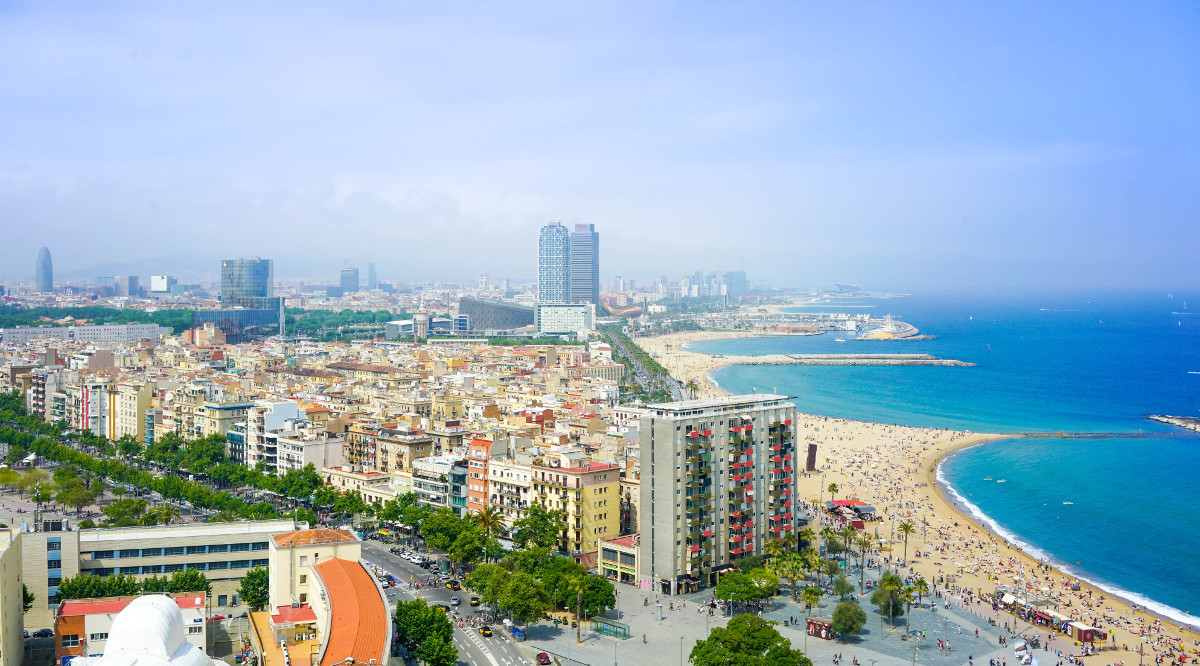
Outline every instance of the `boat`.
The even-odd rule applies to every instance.
[[[845,341],[845,339],[837,338],[836,337],[835,342],[842,343],[846,342]]]
[[[1073,505],[1073,502],[1068,501],[1064,501],[1063,504],[1066,505]]]
[[[996,481],[998,482],[996,483],[1005,483],[1006,481],[1006,479],[1001,479]]]
[[[988,476],[983,479],[986,481],[991,481],[993,480],[992,477]]]

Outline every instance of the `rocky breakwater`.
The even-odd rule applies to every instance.
[[[1192,417],[1188,417],[1167,415],[1150,415],[1146,418],[1193,431],[1200,432],[1200,419]]]
[[[725,356],[720,359],[723,364],[732,365],[834,365],[840,366],[859,365],[929,366],[968,367],[976,364],[954,359],[945,359],[926,354],[778,354],[759,356]]]

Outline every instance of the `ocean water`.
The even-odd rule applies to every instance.
[[[916,296],[852,302],[856,311],[891,314],[936,337],[921,341],[863,342],[832,334],[723,340],[688,344],[688,350],[714,354],[914,352],[977,363],[975,367],[865,366],[735,366],[716,371],[711,379],[731,392],[777,392],[790,395],[804,412],[870,421],[1005,433],[1107,433],[1112,437],[1025,437],[995,441],[948,457],[938,472],[965,509],[1006,537],[1114,593],[1148,605],[1167,616],[1190,624],[1186,611],[1200,608],[1200,578],[1184,572],[1200,546],[1200,524],[1193,511],[1200,503],[1200,486],[1186,478],[1200,470],[1200,437],[1144,418],[1148,414],[1200,415],[1200,315],[1187,310],[1188,293],[1136,292]],[[1196,309],[1200,312],[1200,293],[1194,293]],[[815,309],[844,309],[833,304]]]

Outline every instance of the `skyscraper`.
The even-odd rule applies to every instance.
[[[569,264],[568,269],[569,301],[574,303],[585,302],[599,305],[599,283],[598,235],[592,224],[576,224],[569,240]]]
[[[53,291],[53,270],[51,257],[48,248],[42,246],[38,253],[35,271],[35,287],[38,292],[48,293]]]
[[[560,222],[554,221],[542,227],[539,236],[539,284],[538,301],[545,303],[566,303],[569,298],[569,232]]]
[[[273,270],[273,260],[255,259],[231,259],[222,261],[221,291],[219,299],[224,308],[240,307],[248,309],[273,310],[278,309],[278,302],[274,297]]]
[[[374,262],[368,263],[367,280],[367,286],[368,290],[375,290],[378,286],[377,276]]]
[[[359,289],[359,270],[355,267],[346,267],[340,270],[340,286],[343,294],[357,292]]]

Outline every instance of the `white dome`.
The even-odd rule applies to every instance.
[[[184,635],[182,614],[175,601],[164,595],[147,595],[134,600],[113,620],[103,657],[75,661],[86,666],[209,666],[216,663],[195,646],[188,643]]]

